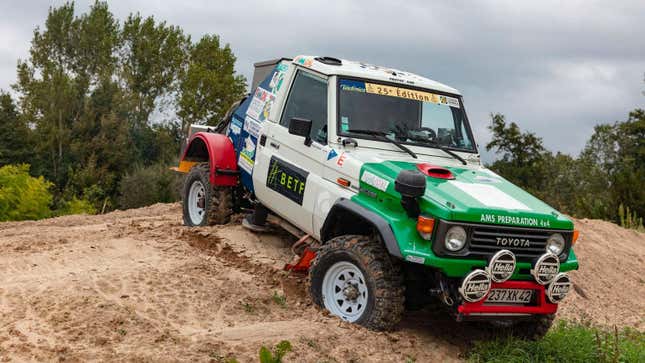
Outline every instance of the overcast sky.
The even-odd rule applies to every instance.
[[[524,129],[537,133],[551,150],[577,155],[597,123],[626,119],[627,113],[636,107],[645,108],[644,84],[645,60],[645,1],[539,1],[529,2],[507,1],[352,1],[346,0],[270,1],[195,1],[130,0],[109,2],[112,12],[121,20],[133,11],[181,26],[195,40],[205,34],[218,34],[223,41],[230,44],[238,58],[237,71],[251,80],[253,62],[284,56],[290,57],[300,54],[326,55],[355,60],[414,72],[457,88],[464,94],[466,108],[482,151],[490,136],[486,129],[491,111],[501,113]],[[26,58],[34,28],[43,24],[49,7],[63,1],[24,0],[20,1],[4,0],[0,3],[0,88],[7,90],[16,80],[16,60]],[[86,11],[92,1],[77,1],[77,12]]]

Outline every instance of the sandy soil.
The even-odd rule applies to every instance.
[[[285,338],[293,344],[293,352],[286,356],[286,361],[310,362],[385,361],[459,361],[469,345],[485,333],[466,324],[454,323],[450,318],[431,309],[408,314],[395,332],[378,333],[344,323],[314,308],[306,294],[302,276],[282,272],[283,264],[293,258],[289,248],[294,239],[286,235],[254,235],[235,225],[191,229],[181,226],[179,205],[159,204],[147,208],[115,212],[100,216],[70,216],[35,222],[0,223],[0,361],[203,361],[224,362],[233,357],[242,362],[257,361],[257,352],[262,345],[272,346]],[[606,222],[578,220],[582,233],[576,249],[583,269],[573,274],[576,290],[561,307],[560,319],[587,318],[599,324],[635,327],[643,331],[645,314],[644,283],[645,234],[625,230]]]

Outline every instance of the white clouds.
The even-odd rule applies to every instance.
[[[467,109],[481,145],[485,145],[489,112],[501,112],[524,128],[538,133],[549,147],[572,153],[580,149],[596,123],[623,119],[632,108],[645,106],[642,78],[645,71],[645,4],[641,1],[621,1],[618,5],[602,1],[544,1],[536,2],[496,1],[475,2],[455,1],[438,2],[416,1],[265,1],[183,1],[132,0],[128,1],[110,1],[110,8],[122,20],[128,13],[137,11],[182,27],[196,39],[207,33],[219,34],[224,42],[229,42],[238,58],[237,70],[250,78],[253,61],[305,53],[336,56],[389,66],[419,73],[460,89],[465,96]],[[10,14],[0,30],[0,89],[14,82],[16,57],[26,57],[33,28],[44,21],[49,4],[43,1],[23,1],[0,4],[0,13]],[[89,2],[77,4],[77,11],[86,11]],[[10,46],[3,42],[10,33]]]

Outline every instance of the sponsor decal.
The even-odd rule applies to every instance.
[[[338,156],[338,154],[335,149],[331,149],[328,154],[327,157],[328,162],[330,160],[331,160],[337,156]]]
[[[261,124],[255,120],[250,117],[247,116],[245,119],[244,128],[244,130],[248,132],[251,135],[256,138],[258,137],[261,126]]]
[[[366,92],[365,86],[365,82],[360,81],[348,80],[342,79],[340,82],[340,89],[343,91],[359,92],[364,93]]]
[[[251,136],[247,136],[244,140],[245,145],[243,149],[241,150],[240,155],[238,160],[238,164],[241,168],[251,174],[253,169],[256,145]]]
[[[346,158],[346,154],[343,152],[339,157],[337,163],[338,166],[341,167],[342,167]]]
[[[427,102],[459,108],[459,103],[458,99],[452,97],[436,94],[429,92],[410,89],[365,82],[365,86],[366,92],[380,95],[394,97],[414,100],[418,101]]]
[[[406,255],[406,260],[411,262],[420,264],[424,264],[425,260],[425,258],[417,256],[409,255],[407,257]]]
[[[501,181],[499,179],[483,176],[477,175],[474,179],[479,182],[486,183],[497,183]]]
[[[271,79],[269,84],[269,88],[271,88],[271,93],[277,93],[281,88],[284,82],[285,76],[285,72],[283,71],[277,70],[273,75]]]
[[[550,221],[545,219],[538,218],[532,217],[525,217],[511,216],[491,214],[480,214],[480,222],[486,223],[503,224],[525,226],[546,228],[550,227]]]
[[[260,87],[258,87],[249,106],[247,111],[247,115],[260,122],[264,121],[268,118],[271,108],[275,101],[275,94],[272,93]]]
[[[531,210],[526,205],[507,194],[493,185],[476,183],[467,183],[453,180],[448,183],[465,193],[483,205],[489,207],[493,207],[505,209],[526,210]]]
[[[230,128],[230,130],[231,134],[235,135],[239,135],[241,133],[241,129],[240,126],[235,124],[236,123],[231,123]]]
[[[311,67],[312,64],[313,66],[313,58],[309,57],[301,56],[299,56],[294,59],[294,62],[305,67]]]
[[[389,186],[389,181],[378,176],[368,171],[366,171],[362,174],[361,179],[361,181],[365,182],[367,184],[372,186],[377,189],[382,191],[386,191],[388,186]]]
[[[269,188],[281,194],[300,205],[302,205],[308,172],[299,168],[272,155],[270,162],[266,184]]]

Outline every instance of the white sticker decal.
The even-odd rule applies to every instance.
[[[249,106],[247,111],[247,115],[261,122],[265,121],[268,117],[272,106],[275,100],[275,95],[272,93],[260,87],[258,87]]]
[[[475,180],[482,183],[499,183],[500,181],[499,179],[495,178],[478,175],[479,176],[475,176]]]
[[[425,260],[425,258],[411,255],[407,255],[409,256],[406,256],[406,260],[412,262],[420,264],[424,264]]]
[[[257,138],[258,137],[261,126],[261,124],[252,118],[247,116],[245,119],[244,130],[248,132],[251,135]]]
[[[494,207],[507,209],[524,210],[530,210],[529,207],[492,185],[485,184],[465,183],[457,181],[449,181],[450,184],[466,193],[484,205],[490,207]]]
[[[460,106],[459,102],[457,98],[450,97],[446,97],[447,100],[447,104],[451,107],[460,108]]]
[[[230,125],[230,130],[232,134],[239,135],[241,131],[241,128],[239,126],[232,123]]]
[[[389,186],[389,181],[386,180],[368,171],[365,171],[360,180],[382,191],[386,191],[388,186]]]

